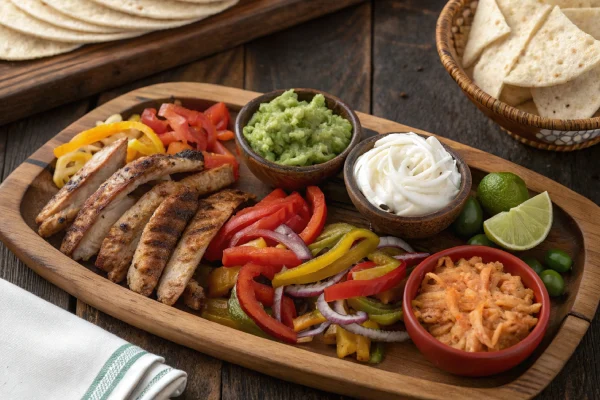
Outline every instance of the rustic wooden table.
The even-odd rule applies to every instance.
[[[337,95],[358,110],[424,129],[500,156],[545,175],[600,204],[600,146],[568,154],[539,151],[520,144],[510,138],[471,104],[441,66],[435,49],[434,32],[437,17],[445,0],[372,0],[359,5],[215,55],[55,109],[0,127],[0,176],[5,178],[29,155],[63,128],[98,105],[135,88],[166,81],[193,81],[214,83],[264,92],[278,88],[299,87],[318,88]],[[189,375],[188,387],[181,399],[320,399],[341,397],[283,381],[215,359],[141,331],[104,314],[72,297],[40,278],[3,246],[0,250],[0,276],[71,312],[152,352],[163,355],[170,365],[187,371]],[[597,315],[584,339],[562,371],[539,398],[600,399],[600,319]]]

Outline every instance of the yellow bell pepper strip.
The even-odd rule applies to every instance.
[[[75,136],[71,141],[60,146],[54,149],[54,154],[57,158],[68,153],[76,150],[83,146],[91,144],[99,141],[115,134],[126,130],[133,129],[141,131],[144,135],[150,139],[153,147],[153,153],[165,153],[165,148],[161,141],[151,128],[141,122],[131,121],[125,121],[107,124],[103,124],[82,132]]]
[[[352,279],[357,280],[368,280],[378,278],[385,275],[398,267],[401,263],[401,261],[395,259],[382,252],[374,252],[367,256],[371,261],[375,262],[378,266],[371,268],[358,271],[351,271]]]
[[[272,282],[273,287],[276,287],[293,284],[304,284],[318,281],[334,275],[349,267],[363,258],[377,248],[379,241],[379,237],[369,230],[356,228],[345,234],[342,238],[331,250],[320,256],[306,262],[294,268],[276,274]],[[362,241],[353,247],[352,246],[357,239]]]
[[[323,342],[326,344],[330,345],[334,345],[336,344],[336,340],[337,332],[338,325],[332,324],[325,332],[323,335]]]
[[[364,336],[360,335],[356,335],[357,349],[356,353],[357,355],[357,361],[362,362],[367,362],[370,360],[370,356],[371,340]],[[367,320],[361,325],[367,328],[376,329],[380,329],[377,323],[371,320]]]
[[[378,294],[374,295],[380,302],[384,304],[388,304],[395,303],[402,300],[405,286],[407,278],[405,278],[400,284],[395,287],[391,289]]]
[[[384,343],[380,342],[377,342],[372,344],[371,355],[369,361],[369,363],[374,364],[378,364],[382,362],[384,357],[384,352],[385,348]]]
[[[215,268],[209,275],[207,280],[208,290],[208,297],[211,298],[226,296],[236,283],[238,274],[242,266],[236,266],[234,267],[223,267]],[[242,246],[260,248],[266,248],[268,243],[261,237],[243,244]]]
[[[313,243],[308,246],[314,256],[320,253],[323,249],[328,248],[334,247],[337,242],[347,233],[356,228],[350,224],[342,223],[336,223],[327,225]]]
[[[73,151],[58,158],[53,176],[53,180],[55,184],[60,190],[84,165],[88,161],[92,158],[92,154],[85,152],[77,151]]]
[[[225,299],[208,299],[204,308],[201,313],[201,317],[220,324],[236,329],[241,329],[239,324],[231,318],[228,308],[228,301]]]
[[[357,360],[363,362],[368,362],[370,359],[370,353],[371,341],[369,338],[349,332],[340,326],[337,326],[336,331],[336,353],[339,358],[343,358],[354,353],[356,353]],[[363,323],[362,326],[373,329],[377,329],[379,328],[378,324],[373,321],[368,320]]]
[[[304,314],[298,317],[293,320],[294,331],[299,332],[309,328],[312,326],[320,324],[328,320],[317,310]]]

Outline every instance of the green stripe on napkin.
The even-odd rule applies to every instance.
[[[140,400],[156,383],[172,370],[172,368],[168,368],[163,370],[154,377],[147,385],[144,389],[136,398],[136,400]]]

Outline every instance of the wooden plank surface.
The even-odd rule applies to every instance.
[[[28,62],[0,62],[0,124],[12,121],[52,107],[90,95],[197,59],[221,51],[234,47],[251,40],[340,9],[363,0],[241,0],[236,6],[206,20],[176,29],[155,32],[131,39],[85,46],[67,54]]]
[[[179,80],[212,82],[261,91],[294,86],[314,87],[336,94],[359,110],[431,131],[506,158],[549,177],[600,204],[600,146],[574,153],[562,154],[534,150],[512,140],[473,106],[443,69],[437,57],[433,34],[436,20],[445,0],[374,0],[369,4],[363,4],[264,38],[206,60],[192,63],[110,91],[88,101],[63,106],[20,122],[0,127],[0,159],[4,177],[41,144],[94,105],[137,87],[152,83]],[[185,398],[215,398],[218,393],[222,399],[320,399],[341,397],[276,379],[202,355],[119,322],[81,303],[77,314],[124,338],[165,356],[170,364],[187,369],[193,375]],[[597,314],[587,334],[564,369],[539,397],[543,399],[568,398],[600,399],[600,370],[597,365],[600,352],[600,323]],[[36,276],[2,246],[1,253],[0,276],[66,308],[69,303],[68,295]],[[12,112],[21,105],[2,102]],[[112,82],[116,87],[130,78]]]

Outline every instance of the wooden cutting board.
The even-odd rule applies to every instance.
[[[0,61],[0,125],[22,118],[35,113],[109,89],[123,84],[236,46],[249,41],[364,1],[360,0],[241,0],[236,6],[220,14],[194,24],[175,29],[155,32],[133,39],[89,45],[67,54],[26,62],[10,62]]]

